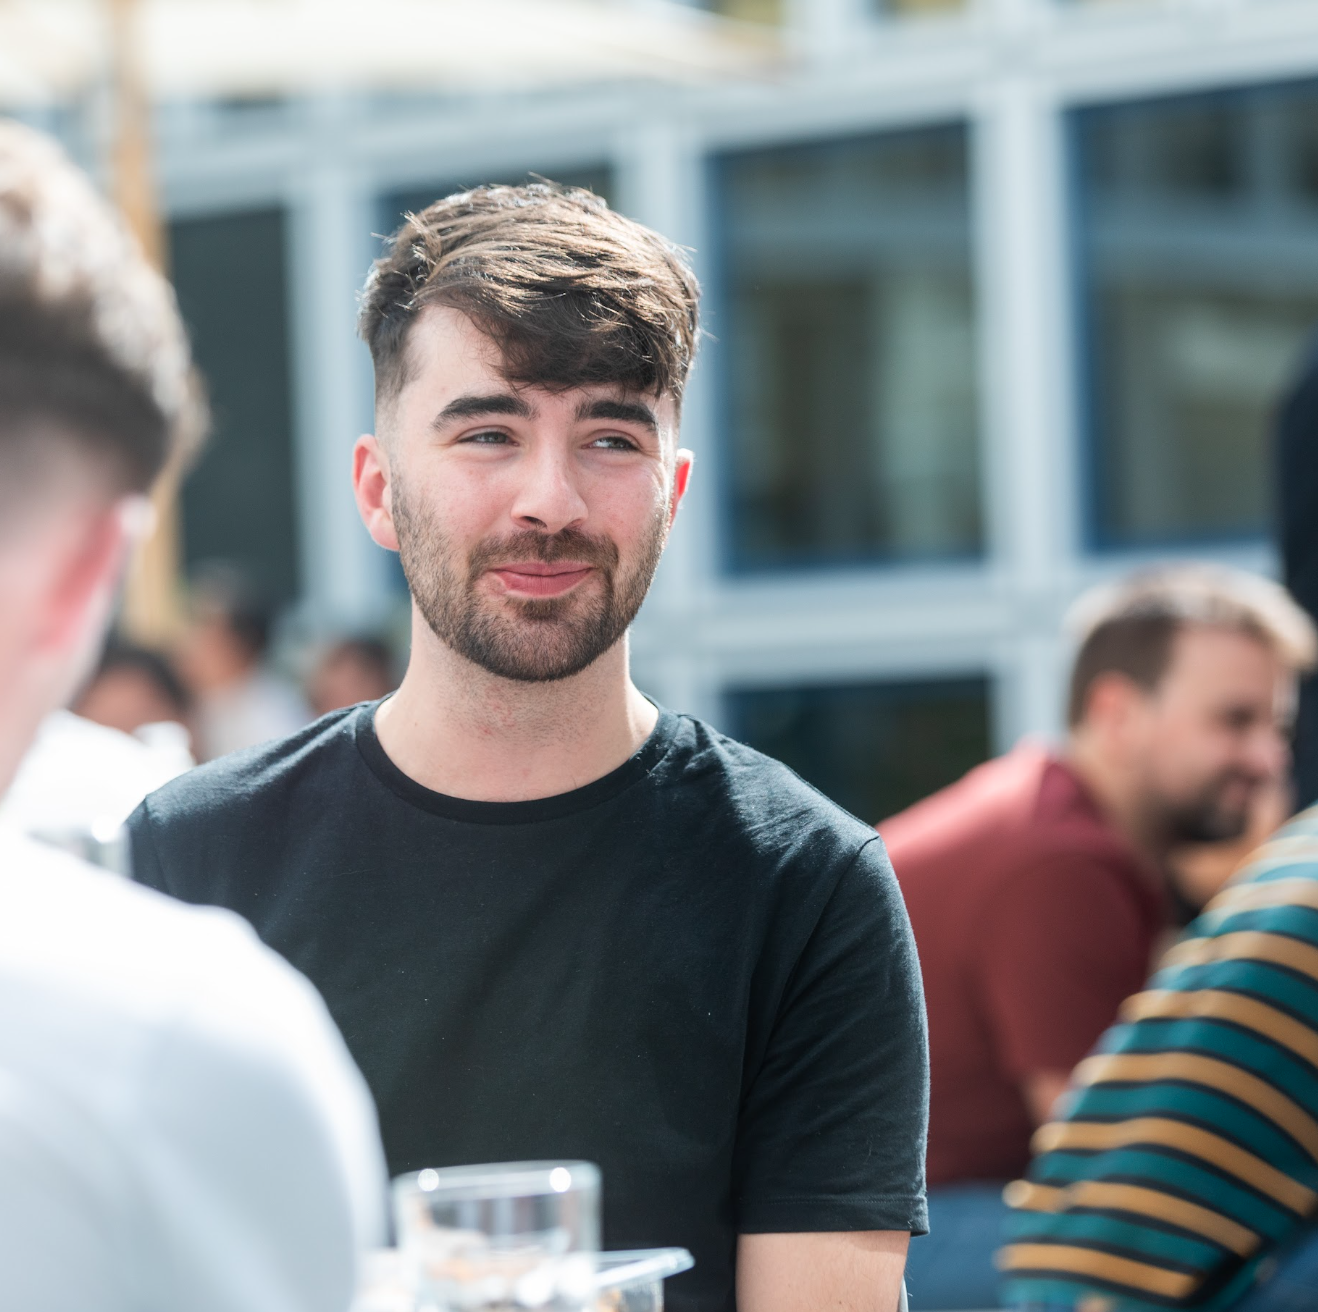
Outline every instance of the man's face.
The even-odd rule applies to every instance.
[[[1132,763],[1141,776],[1142,792],[1169,840],[1190,842],[1215,841],[1239,836],[1247,826],[1250,805],[1264,785],[1280,776],[1287,762],[1286,735],[1294,699],[1294,680],[1270,648],[1252,637],[1225,629],[1191,626],[1176,634],[1167,671],[1153,694],[1141,695],[1131,728]]]
[[[420,315],[409,337],[410,376],[385,416],[384,457],[389,470],[385,503],[394,534],[399,555],[416,605],[430,629],[452,650],[497,676],[522,681],[552,681],[579,673],[622,638],[647,593],[685,484],[690,456],[676,450],[677,415],[673,398],[638,395],[607,384],[561,391],[511,385],[503,378],[498,347],[460,312],[435,307]]]

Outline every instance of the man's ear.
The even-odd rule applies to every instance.
[[[365,434],[356,441],[353,453],[353,487],[359,513],[373,540],[382,547],[394,551],[400,549],[392,515],[392,489],[388,459],[381,443],[375,435]]]
[[[680,504],[686,493],[694,463],[694,454],[685,448],[676,450],[673,486],[669,509],[668,522],[670,529],[676,516]]]
[[[56,652],[82,640],[90,627],[99,626],[108,620],[132,538],[123,502],[101,506],[91,515],[70,517],[68,531],[58,535],[58,545],[47,554],[48,568],[47,583],[40,600],[40,619],[35,631],[36,646],[47,652]]]
[[[1149,704],[1149,693],[1126,675],[1116,671],[1105,671],[1095,677],[1086,696],[1083,723],[1097,730],[1114,746],[1126,743]]]

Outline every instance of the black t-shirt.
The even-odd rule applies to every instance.
[[[669,1306],[681,1312],[731,1312],[737,1233],[926,1228],[923,1177],[928,1062],[918,962],[903,902],[879,838],[779,764],[689,718],[665,711],[640,752],[612,773],[571,793],[523,803],[474,802],[436,794],[401,773],[373,733],[374,703],[329,715],[295,736],[202,766],[150,796],[130,821],[138,880],[188,901],[231,907],[319,988],[376,1097],[390,1170],[519,1159],[589,1159],[603,1168],[603,1239],[607,1249],[681,1245],[694,1252],[696,1268],[668,1285]]]

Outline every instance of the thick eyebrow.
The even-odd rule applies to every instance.
[[[657,421],[653,410],[647,405],[641,402],[603,398],[584,402],[578,407],[577,420],[608,420],[637,423],[657,433]]]
[[[437,414],[432,422],[432,428],[440,428],[453,421],[500,415],[528,419],[534,417],[534,410],[526,400],[512,393],[495,393],[486,395],[466,395],[458,397],[449,403]]]

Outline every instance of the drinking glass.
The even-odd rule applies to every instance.
[[[599,1246],[600,1172],[591,1163],[566,1161],[511,1163],[423,1170],[395,1181],[393,1191],[398,1243],[421,1312],[453,1312],[536,1309],[546,1312],[586,1312],[594,1306],[595,1265]]]

